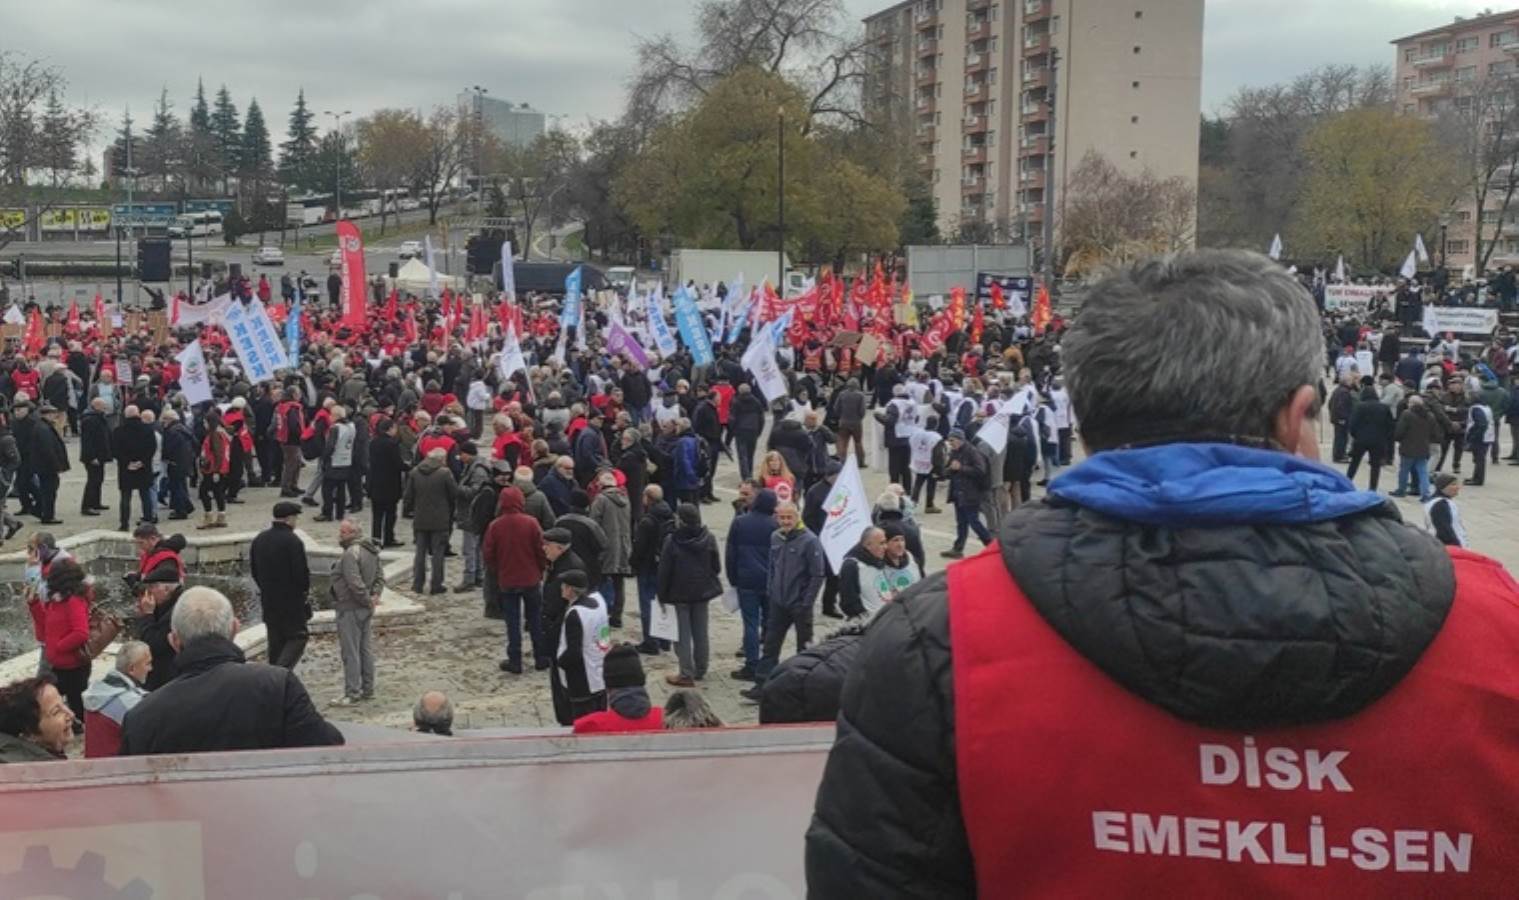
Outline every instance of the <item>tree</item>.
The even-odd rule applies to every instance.
[[[302,88],[289,116],[287,128],[287,139],[280,144],[279,178],[284,184],[302,190],[313,190],[311,165],[316,152],[316,130],[313,124],[314,114],[308,109]]]
[[[250,100],[245,114],[241,144],[238,155],[238,172],[240,177],[250,181],[259,188],[272,177],[273,172],[272,147],[268,130],[256,98]]]
[[[440,106],[435,109],[427,121],[425,152],[415,182],[416,191],[423,197],[429,211],[429,224],[436,224],[438,211],[448,188],[460,174],[464,164],[466,147],[476,146],[475,141],[481,139],[473,116],[459,116],[456,111],[448,107]]]
[[[585,225],[584,241],[589,251],[603,259],[636,262],[641,233],[632,218],[614,196],[615,178],[639,155],[643,142],[642,130],[626,119],[616,122],[595,122],[582,143],[582,152],[565,192],[567,201]]]
[[[118,179],[135,177],[143,155],[142,138],[134,132],[134,121],[128,108],[123,111],[123,117],[115,139],[110,149],[111,169],[114,176]]]
[[[909,182],[906,193],[906,205],[900,225],[901,242],[904,246],[933,245],[943,242],[938,225],[938,210],[930,187],[926,181],[919,176]]]
[[[563,196],[578,160],[578,146],[574,138],[563,131],[554,130],[539,136],[532,144],[524,147],[502,146],[496,151],[499,155],[486,157],[491,163],[487,170],[493,183],[492,190],[498,193],[508,215],[522,223],[523,230],[519,235],[523,241],[524,255],[531,252],[536,222],[546,217],[552,222],[556,217],[551,210],[567,208],[567,198]]]
[[[37,167],[41,152],[41,137],[36,120],[46,99],[65,83],[59,70],[35,60],[24,60],[10,52],[0,52],[0,184],[22,187],[26,186],[28,170]]]
[[[1455,162],[1462,193],[1474,211],[1472,224],[1473,246],[1476,274],[1483,274],[1498,244],[1498,233],[1508,219],[1519,189],[1519,82],[1509,75],[1485,77],[1447,106],[1438,116],[1436,133]]]
[[[64,106],[56,88],[49,91],[47,102],[42,118],[40,130],[40,154],[37,160],[38,167],[47,170],[52,187],[56,188],[75,171],[79,164],[78,146],[81,136],[77,117]]]
[[[384,192],[412,184],[425,169],[428,146],[427,126],[416,113],[408,110],[388,109],[378,111],[356,122],[360,174],[365,183]],[[381,203],[380,234],[384,234],[391,204]]]
[[[1109,266],[1124,264],[1149,255],[1185,249],[1192,244],[1197,195],[1183,178],[1160,179],[1147,170],[1135,176],[1124,172],[1096,151],[1089,151],[1067,179],[1067,197],[1061,223],[1061,249],[1064,255],[1063,272],[1068,276],[1090,273]]]
[[[182,129],[173,114],[166,87],[161,90],[160,98],[155,105],[153,117],[143,142],[142,158],[137,167],[150,179],[156,179],[158,191],[167,192],[171,175],[180,171],[182,154]]]
[[[188,187],[195,190],[203,190],[214,184],[220,171],[218,164],[218,141],[213,131],[211,113],[206,97],[203,81],[199,80],[184,134],[181,154],[183,177]]]
[[[1315,128],[1304,143],[1306,181],[1302,197],[1303,211],[1301,224],[1290,236],[1295,244],[1326,259],[1338,251],[1360,267],[1393,270],[1409,248],[1414,234],[1429,227],[1450,201],[1458,176],[1454,161],[1441,149],[1430,122],[1398,116],[1386,108],[1354,110],[1329,118]]]
[[[218,90],[210,120],[211,132],[215,140],[215,166],[221,176],[223,194],[229,193],[228,185],[229,179],[238,169],[242,144],[241,127],[238,111],[225,85]]]
[[[312,188],[321,193],[335,192],[339,184],[350,190],[357,188],[357,163],[355,159],[354,143],[339,132],[333,131],[323,135],[318,142],[311,166]]]

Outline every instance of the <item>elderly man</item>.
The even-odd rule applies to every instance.
[[[140,497],[143,522],[156,521],[153,491],[153,462],[158,450],[157,439],[153,427],[143,421],[138,406],[126,406],[123,422],[111,436],[111,450],[117,465],[117,477],[119,493],[119,522],[121,531],[130,531],[132,498],[134,492]]]
[[[795,628],[797,652],[805,650],[812,640],[815,604],[825,581],[826,558],[819,538],[806,528],[794,503],[787,501],[776,506],[775,519],[778,527],[771,538],[766,586],[768,605],[764,626],[762,654],[754,670],[756,684],[742,695],[757,702],[764,681],[779,662],[787,633]]]
[[[423,694],[414,706],[413,715],[413,730],[420,733],[427,733],[443,736],[453,736],[452,728],[454,715],[453,707],[448,697],[440,691],[430,691]]]
[[[46,762],[66,759],[66,750],[73,737],[74,717],[50,674],[25,679],[0,688],[0,764]]]
[[[332,705],[344,706],[373,698],[375,673],[371,636],[373,614],[379,603],[383,582],[378,546],[364,537],[361,526],[351,519],[343,519],[339,526],[339,544],[344,549],[331,575],[330,588],[336,619],[344,681],[344,692]]]
[[[293,670],[303,655],[309,636],[307,625],[313,612],[309,597],[310,573],[305,544],[294,529],[302,510],[299,504],[286,500],[274,504],[272,525],[255,537],[248,551],[250,574],[258,588],[263,610],[264,622],[268,636],[267,655],[270,664]]]
[[[1062,358],[1087,460],[1051,483],[1046,500],[1022,505],[1003,521],[998,548],[918,583],[876,615],[844,686],[835,743],[819,789],[804,862],[814,896],[936,897],[1129,894],[1235,896],[1399,893],[1420,877],[1437,893],[1510,894],[1519,839],[1511,821],[1519,747],[1515,739],[1519,590],[1497,562],[1442,546],[1376,494],[1363,492],[1317,459],[1323,343],[1315,302],[1292,275],[1267,258],[1238,251],[1203,251],[1141,262],[1098,283],[1063,343]],[[1366,822],[1440,822],[1438,833],[1353,827]],[[1480,765],[1430,765],[1451,747]]]
[[[114,669],[84,692],[85,758],[114,757],[119,751],[121,736],[121,724],[126,714],[148,695],[145,684],[153,663],[152,652],[148,645],[139,641],[125,641],[117,652]]]
[[[102,503],[102,490],[106,463],[112,460],[111,443],[111,429],[107,415],[107,400],[97,396],[80,418],[80,459],[85,468],[86,480],[81,502],[81,515],[93,517],[108,509]]]
[[[238,626],[229,599],[211,588],[198,587],[187,590],[174,609],[170,638],[178,653],[178,673],[173,680],[138,703],[124,718],[120,752],[122,756],[340,745],[345,742],[341,733],[318,713],[297,676],[286,668],[247,662],[242,650],[233,641]]]

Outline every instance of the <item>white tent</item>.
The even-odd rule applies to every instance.
[[[431,270],[420,258],[412,258],[400,267],[394,285],[400,292],[409,292],[423,297],[429,288]],[[463,284],[463,278],[453,278],[442,273],[437,273],[437,287],[439,291],[447,287],[460,288]]]

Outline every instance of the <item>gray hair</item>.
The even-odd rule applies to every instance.
[[[663,721],[665,729],[710,728],[719,728],[724,726],[720,718],[710,706],[701,692],[689,689],[680,689],[675,691],[666,699]]]
[[[144,642],[133,640],[122,642],[118,650],[115,661],[115,668],[118,673],[126,674],[130,668],[137,664],[146,656],[151,655],[151,648]]]
[[[877,499],[875,505],[878,509],[886,511],[901,511],[901,497],[897,492],[890,490],[885,490]]]
[[[1087,444],[1095,451],[1146,441],[1205,437],[1270,439],[1275,417],[1294,390],[1315,384],[1324,359],[1319,320],[1312,298],[1286,271],[1263,255],[1238,250],[1209,250],[1162,256],[1113,274],[1096,286],[1064,341],[1063,360],[1068,368],[1069,392]]]
[[[414,724],[419,729],[442,735],[451,735],[454,712],[451,702],[447,696],[437,691],[429,691],[421,696],[414,706],[413,715]]]
[[[178,638],[181,646],[186,646],[198,639],[213,636],[232,639],[235,629],[235,619],[232,606],[228,598],[220,592],[208,587],[191,587],[184,592],[175,606],[171,620],[171,630]]]

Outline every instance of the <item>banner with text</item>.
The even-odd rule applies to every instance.
[[[341,253],[342,296],[344,303],[343,324],[355,329],[362,328],[366,321],[366,300],[368,288],[365,272],[362,237],[357,226],[346,219],[336,224],[336,233]]]
[[[1425,306],[1423,316],[1423,326],[1427,334],[1431,336],[1448,332],[1459,334],[1475,334],[1490,335],[1499,325],[1499,310],[1493,309],[1462,307],[1443,307]]]
[[[685,287],[679,287],[674,295],[674,306],[677,326],[682,338],[691,354],[694,366],[710,365],[714,361],[711,338],[695,301]]]
[[[1325,311],[1340,312],[1351,314],[1363,313],[1368,309],[1372,299],[1379,295],[1386,295],[1390,299],[1396,292],[1396,286],[1389,284],[1363,285],[1348,284],[1330,284],[1325,286]]]
[[[222,323],[250,383],[256,384],[272,379],[276,371],[290,366],[279,336],[261,301],[254,300],[249,303],[233,302],[227,306]]]

